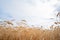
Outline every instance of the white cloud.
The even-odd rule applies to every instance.
[[[37,23],[39,22],[37,22],[36,21],[42,20],[40,22],[43,21],[41,22],[45,22],[44,19],[48,19],[54,16],[51,16],[51,15],[55,9],[53,6],[57,3],[57,0],[11,0],[9,4],[9,1],[5,1],[6,4],[2,4],[4,7],[3,8],[7,13],[7,10],[9,14],[10,13],[14,18],[19,19],[25,19],[30,21],[30,19],[33,23],[33,20],[35,24],[35,22]],[[6,2],[7,2],[8,3],[6,3]],[[34,17],[35,17],[35,18],[34,19]]]
[[[24,16],[25,15],[27,16],[28,15],[28,16],[41,16],[42,15],[42,17],[45,15],[45,17],[48,15],[48,13],[52,12],[53,11],[53,9],[50,4],[47,4],[47,3],[41,3],[39,0],[31,0],[31,3],[28,3],[28,0],[25,0],[25,1],[24,0],[20,2],[19,0],[13,0],[12,4],[13,6],[9,6],[13,8],[10,8],[11,10],[9,10],[10,11],[12,10],[12,13],[10,14],[15,15],[15,16],[18,15],[19,16],[19,14],[20,14]],[[44,14],[47,14],[47,15]],[[24,15],[23,14],[24,14]]]

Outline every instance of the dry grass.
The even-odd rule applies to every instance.
[[[9,27],[8,28],[4,27],[0,27],[0,40],[60,40],[60,28],[56,28],[53,30],[47,30],[45,29],[46,30],[33,28],[21,27],[17,27],[13,28]]]
[[[46,30],[44,30],[40,28],[36,28],[32,27],[34,28],[19,26],[21,27],[9,27],[11,26],[7,27],[2,27],[0,24],[0,40],[60,40],[60,28],[59,27],[55,27],[53,30],[53,28],[50,30],[44,29]]]

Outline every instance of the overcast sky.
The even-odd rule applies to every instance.
[[[49,19],[52,18],[54,18],[54,14],[60,11],[60,1],[58,0],[0,0],[0,19],[9,19],[13,18],[17,20],[21,20],[24,19],[28,21],[29,23],[34,24],[38,24],[42,23],[43,24],[45,22],[49,22],[53,21]]]

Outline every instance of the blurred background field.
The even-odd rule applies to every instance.
[[[36,27],[33,25],[29,26],[28,23],[27,25],[25,20],[21,20],[23,21],[19,22],[19,25],[15,25],[11,22],[13,21],[1,21],[0,26],[0,40],[60,40],[60,29],[59,25],[56,24],[54,25],[49,26],[49,29],[44,29],[43,26],[38,27],[37,25]],[[17,24],[18,24],[18,23],[17,22]]]

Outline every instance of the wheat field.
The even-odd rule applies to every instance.
[[[51,30],[39,28],[36,28],[32,27],[34,28],[20,26],[18,27],[12,27],[8,26],[10,27],[6,26],[8,27],[0,26],[0,40],[60,40],[60,27],[56,26],[56,27],[51,29]]]

